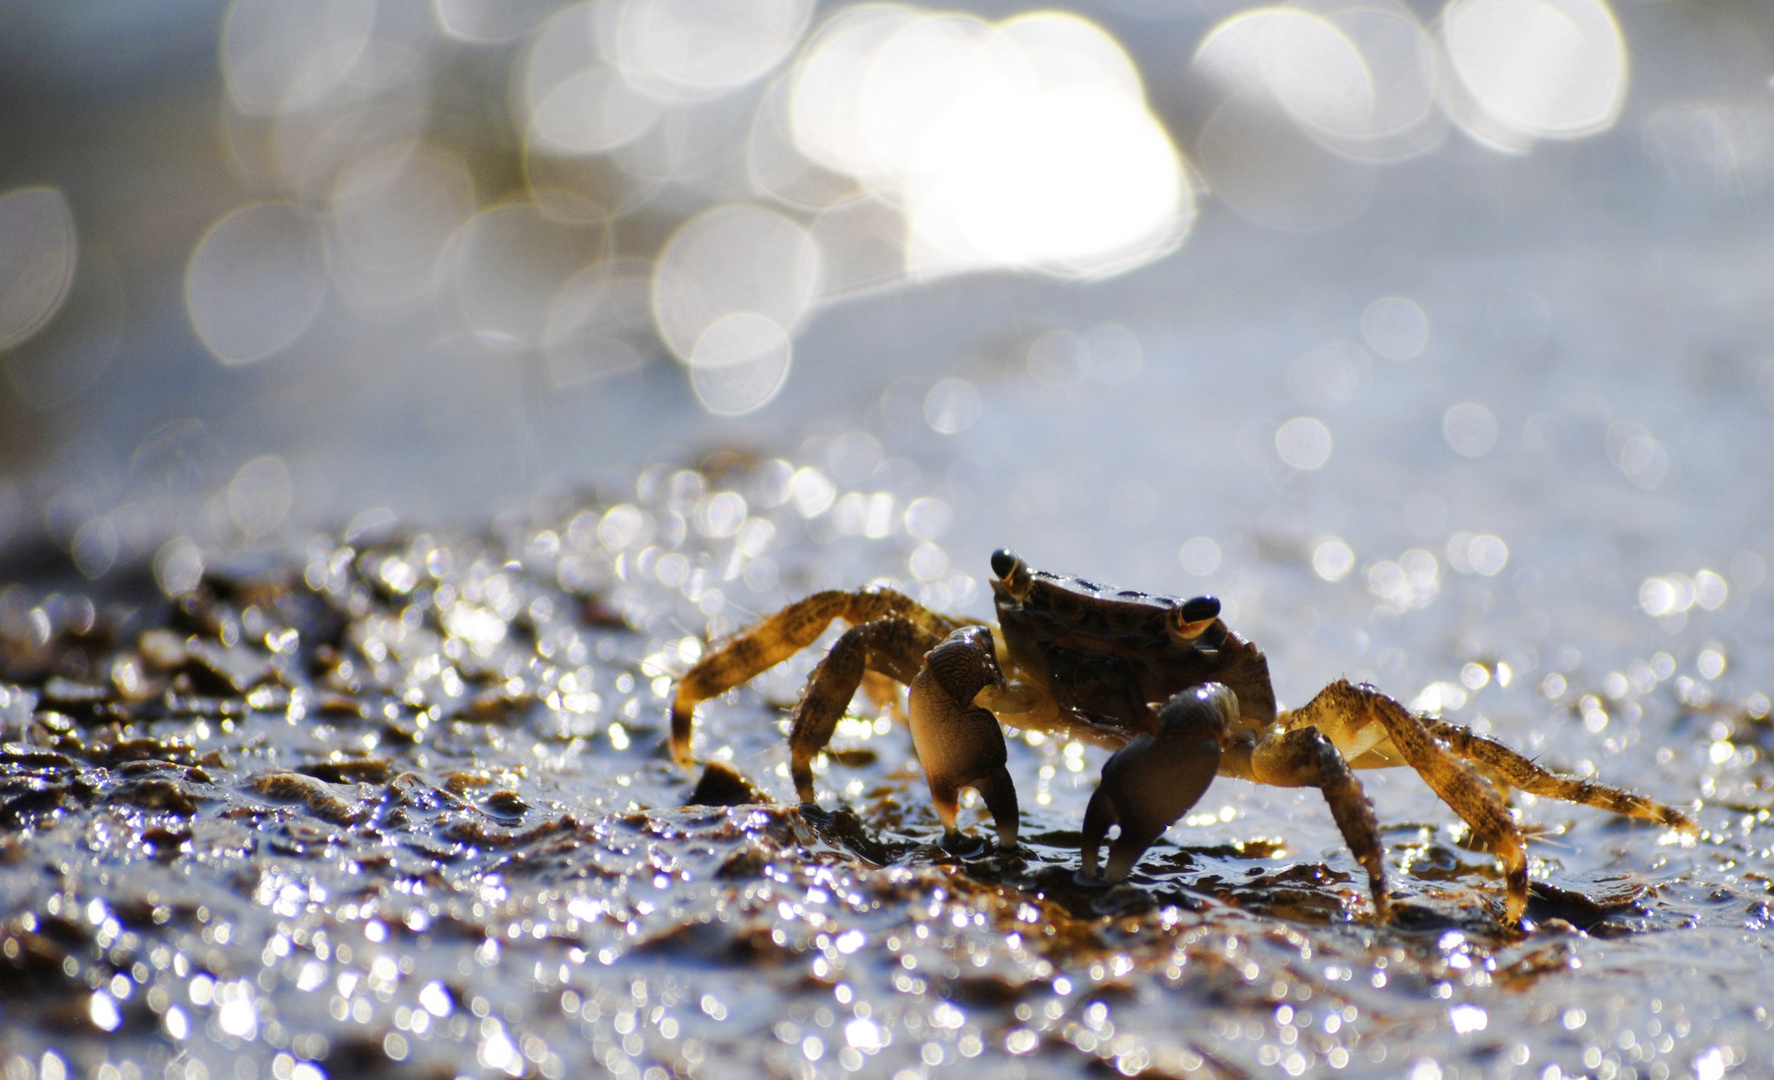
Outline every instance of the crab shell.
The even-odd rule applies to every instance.
[[[1118,746],[1130,736],[1156,731],[1158,707],[1182,691],[1216,681],[1231,690],[1239,706],[1239,728],[1264,728],[1276,722],[1277,710],[1266,659],[1261,651],[1218,619],[1220,604],[1211,596],[1186,600],[1129,590],[1115,590],[1084,579],[1031,570],[1007,548],[993,554],[992,564],[999,577],[992,584],[1008,678],[1029,682],[1056,706],[1061,715],[1042,719],[1082,721],[1103,735],[1090,741]]]

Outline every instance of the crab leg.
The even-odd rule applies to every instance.
[[[1377,821],[1365,791],[1331,738],[1314,726],[1302,726],[1264,738],[1240,754],[1236,745],[1220,771],[1268,785],[1291,787],[1315,787],[1321,792],[1343,837],[1368,876],[1376,919],[1383,922],[1389,913],[1389,894]]]
[[[979,792],[989,811],[1003,845],[1014,846],[1018,836],[1019,812],[1014,786],[1006,767],[1008,755],[1001,728],[991,711],[970,704],[983,687],[1003,685],[990,632],[983,626],[959,628],[925,657],[922,669],[911,679],[909,700],[914,747],[927,777],[934,805],[949,841],[957,837],[958,792],[969,785]]]
[[[1433,736],[1446,742],[1455,753],[1480,764],[1495,774],[1494,779],[1529,793],[1594,807],[1625,816],[1652,821],[1686,831],[1693,831],[1697,826],[1686,814],[1633,793],[1599,783],[1562,776],[1547,770],[1501,743],[1455,724],[1425,718],[1424,724]]]
[[[815,802],[812,769],[812,759],[825,748],[869,669],[910,684],[919,673],[924,655],[940,643],[938,637],[917,623],[905,618],[886,618],[854,626],[841,636],[815,670],[804,695],[794,710],[790,735],[791,775],[802,803]]]
[[[1357,732],[1376,721],[1384,726],[1393,748],[1468,825],[1502,862],[1506,883],[1505,922],[1517,924],[1526,908],[1528,888],[1526,861],[1521,834],[1499,794],[1477,771],[1436,739],[1422,721],[1393,699],[1367,686],[1356,686],[1338,679],[1304,706],[1288,714],[1283,723],[1292,730],[1314,727],[1340,732]]]
[[[676,761],[688,766],[695,705],[747,681],[813,643],[836,618],[855,626],[886,618],[908,619],[929,631],[938,641],[962,622],[930,611],[901,593],[886,589],[853,591],[824,591],[807,597],[766,618],[699,661],[681,678],[671,711],[671,750]]]

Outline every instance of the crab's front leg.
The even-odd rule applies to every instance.
[[[1119,824],[1120,833],[1112,843],[1104,880],[1111,883],[1123,881],[1147,849],[1197,802],[1216,774],[1238,709],[1236,695],[1222,684],[1210,683],[1175,694],[1158,712],[1156,733],[1138,736],[1111,755],[1103,767],[1102,778],[1087,807],[1082,839],[1083,875],[1088,878],[1096,874],[1100,846],[1110,825]]]
[[[997,662],[990,631],[977,625],[957,630],[926,656],[922,668],[911,681],[909,700],[913,743],[929,784],[932,800],[950,842],[958,835],[957,821],[959,790],[970,786],[979,792],[992,816],[1001,842],[1008,847],[1017,844],[1019,813],[1015,790],[1006,766],[1008,754],[1001,728],[992,713],[971,703],[984,687],[1005,684]]]

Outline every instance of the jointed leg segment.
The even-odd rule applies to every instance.
[[[1319,788],[1347,844],[1367,873],[1377,920],[1384,921],[1390,904],[1379,831],[1372,806],[1348,763],[1331,740],[1315,727],[1298,727],[1263,741],[1251,751],[1250,766],[1252,778],[1261,783],[1292,787],[1307,786]]]
[[[1517,923],[1525,909],[1528,889],[1526,861],[1520,832],[1498,792],[1478,772],[1432,735],[1425,723],[1394,700],[1367,686],[1358,687],[1341,680],[1327,687],[1307,705],[1289,714],[1283,722],[1289,729],[1320,725],[1341,732],[1358,732],[1372,722],[1384,725],[1389,745],[1458,814],[1502,861],[1506,885],[1505,920]]]
[[[931,612],[900,592],[877,590],[817,592],[766,618],[706,656],[681,678],[671,711],[671,746],[678,763],[688,766],[695,705],[746,682],[812,644],[838,618],[854,626],[889,618],[907,619],[928,631],[938,641],[964,622]]]
[[[892,617],[855,625],[841,636],[815,671],[807,689],[794,711],[790,736],[791,774],[800,800],[814,802],[812,759],[828,745],[837,725],[862,682],[865,671],[876,671],[909,685],[918,674],[925,654],[940,643],[940,638],[910,619]]]
[[[1425,726],[1435,738],[1445,741],[1454,752],[1485,767],[1495,779],[1508,786],[1533,794],[1598,808],[1621,815],[1655,822],[1690,832],[1696,827],[1689,815],[1628,791],[1591,781],[1562,776],[1547,770],[1501,743],[1463,727],[1440,720],[1425,719]]]
[[[1119,824],[1120,832],[1110,843],[1110,851],[1103,880],[1111,884],[1124,881],[1142,856],[1163,834],[1170,823],[1124,820],[1120,815],[1112,797],[1104,787],[1099,786],[1087,805],[1082,831],[1082,875],[1088,879],[1096,877],[1101,844],[1111,826]]]

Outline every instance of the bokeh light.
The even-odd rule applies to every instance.
[[[432,297],[438,260],[447,242],[474,210],[474,188],[468,168],[457,156],[437,149],[394,147],[373,152],[342,170],[329,202],[325,228],[327,262],[338,296],[356,312],[401,314]]]
[[[515,40],[532,31],[557,9],[559,0],[430,0],[439,27],[447,36],[475,44],[494,44]]]
[[[11,191],[0,197],[0,350],[12,348],[32,336],[52,319],[66,299],[74,279],[79,247],[72,212],[61,192],[55,188],[37,187]]]
[[[1470,136],[1502,150],[1525,150],[1536,139],[1576,139],[1605,130],[1616,122],[1627,91],[1628,63],[1625,43],[1607,0],[1450,0],[1442,19],[1442,36],[1451,72],[1446,103],[1454,118]]]
[[[287,0],[236,0],[228,13],[222,35],[222,60],[226,85],[236,109],[248,115],[268,115],[314,106],[332,95],[366,59],[378,11],[377,0],[318,0],[312,3],[292,3]]]
[[[786,330],[768,316],[754,311],[740,311],[720,317],[699,336],[688,358],[697,397],[711,413],[735,415],[753,411],[769,401],[785,382],[792,357],[792,343]]]
[[[30,405],[42,411],[65,406],[93,387],[114,361],[120,349],[126,328],[125,285],[115,258],[103,248],[88,244],[79,256],[74,278],[47,322],[39,323],[26,338],[0,354],[0,363],[14,391]],[[58,270],[54,263],[45,263],[47,269]]]
[[[1349,342],[1336,342],[1298,356],[1288,367],[1289,385],[1298,398],[1306,405],[1319,408],[1347,403],[1358,397],[1372,374],[1372,363],[1365,351]]]
[[[1457,453],[1469,458],[1480,458],[1490,453],[1497,443],[1499,428],[1495,415],[1482,404],[1467,402],[1452,406],[1444,412],[1442,428],[1446,441]]]
[[[624,77],[624,72],[606,60],[600,47],[600,29],[610,18],[605,5],[588,3],[570,6],[552,17],[532,40],[520,84],[519,104],[528,117],[528,135],[550,152],[567,155],[597,154],[622,146],[643,134],[663,116],[667,102],[641,92]]]
[[[1206,577],[1212,575],[1219,569],[1222,559],[1222,551],[1218,543],[1211,538],[1203,536],[1198,536],[1185,541],[1179,550],[1178,559],[1184,570],[1197,577]]]
[[[1429,340],[1429,322],[1421,307],[1408,297],[1390,296],[1375,300],[1364,310],[1361,319],[1362,334],[1370,349],[1382,357],[1393,360],[1411,360],[1422,354]]]
[[[971,427],[980,417],[983,407],[983,401],[978,391],[969,381],[962,379],[945,379],[933,386],[925,397],[923,414],[930,428],[939,434],[952,435]]]
[[[569,225],[549,218],[533,205],[516,203],[487,209],[470,220],[451,241],[447,262],[457,308],[468,328],[485,342],[502,347],[531,348],[544,342],[551,305],[567,282],[606,252],[604,230],[590,225]]]
[[[1318,470],[1327,463],[1332,453],[1333,441],[1329,427],[1319,420],[1311,417],[1298,417],[1281,424],[1275,435],[1275,447],[1282,460],[1292,468],[1304,471]]]
[[[246,538],[256,539],[271,533],[287,516],[293,497],[292,481],[286,465],[278,455],[267,455],[250,460],[239,469],[228,486],[226,499],[229,514],[234,524]]]
[[[627,82],[662,100],[711,96],[731,91],[764,75],[787,55],[803,34],[812,15],[813,0],[741,0],[711,5],[698,0],[621,0],[606,17],[611,31],[604,48]]]
[[[1538,140],[1593,135],[1615,122],[1626,87],[1625,42],[1604,0],[1453,0],[1433,34],[1398,0],[1327,0],[1235,10],[1199,36],[1187,74],[1188,106],[1160,121],[1132,58],[1109,30],[1075,13],[1034,11],[999,20],[879,2],[835,9],[815,28],[811,0],[749,0],[712,7],[683,0],[434,0],[427,2],[235,0],[221,28],[226,140],[241,175],[280,194],[224,214],[194,249],[187,277],[187,311],[200,339],[224,364],[245,364],[289,348],[329,302],[378,324],[451,309],[460,322],[432,328],[439,339],[465,327],[482,348],[536,354],[557,389],[636,369],[662,349],[684,362],[695,399],[714,414],[736,414],[735,400],[769,401],[787,377],[795,340],[820,306],[962,273],[1027,270],[1066,279],[1102,279],[1175,252],[1192,233],[1203,188],[1245,219],[1278,230],[1319,230],[1363,215],[1373,199],[1377,169],[1437,151],[1455,122],[1487,146],[1519,152]],[[501,121],[467,114],[437,97],[451,56],[488,56],[505,48],[509,119],[517,138],[521,193],[470,145]],[[1125,383],[1141,369],[1142,345],[1126,328],[1104,323],[1056,352],[1055,339],[1030,346],[1028,372],[1042,386]],[[1321,409],[1350,402],[1372,379],[1366,351],[1335,343],[1298,359],[1289,376],[1301,404]],[[1428,319],[1415,299],[1379,298],[1362,316],[1361,339],[1377,357],[1410,360],[1427,347]],[[1532,294],[1507,288],[1494,295],[1486,319],[1506,348],[1535,349],[1548,335]],[[1697,156],[1682,113],[1645,128],[1671,169]],[[652,332],[638,325],[633,283],[651,277]],[[1194,170],[1172,142],[1173,128],[1193,140]],[[715,385],[752,388],[729,400]],[[1525,36],[1497,30],[1519,20]]]
[[[820,251],[803,229],[784,215],[753,205],[718,206],[687,222],[672,238],[659,257],[653,279],[652,304],[661,338],[676,358],[689,363],[706,335],[721,321],[741,314],[758,316],[790,335],[809,313],[821,287]],[[714,351],[725,355],[742,340],[757,341],[758,322],[740,324],[751,329],[722,331],[717,339],[726,343]]]
[[[1411,77],[1421,83],[1426,50],[1418,44],[1423,35],[1408,12],[1375,6],[1349,17],[1373,36],[1377,55],[1370,59],[1332,15],[1296,8],[1259,8],[1236,14],[1216,26],[1197,48],[1190,75],[1206,100],[1218,103],[1197,136],[1197,153],[1211,189],[1236,210],[1259,223],[1281,228],[1319,228],[1347,219],[1366,208],[1373,176],[1366,162],[1387,159],[1389,140],[1406,139],[1412,127],[1437,114],[1433,108],[1417,108]],[[1390,38],[1402,35],[1407,45],[1401,52]],[[1398,131],[1399,116],[1414,116]],[[1419,152],[1433,147],[1425,138]]]
[[[907,222],[906,268],[914,277],[990,268],[1035,269],[1070,278],[1117,273],[1167,253],[1185,238],[1194,218],[1193,199],[1170,138],[1147,109],[1137,72],[1118,44],[1095,25],[1075,16],[1042,12],[993,25],[971,16],[927,14],[908,7],[872,5],[841,12],[819,29],[796,65],[787,108],[795,145],[812,163],[863,182],[877,196],[903,209]]]
[[[216,358],[228,366],[249,363],[277,353],[299,338],[319,312],[328,287],[319,225],[310,212],[292,203],[272,202],[245,206],[212,225],[193,253],[186,272],[185,295],[187,311],[197,335]]]
[[[569,279],[556,294],[549,308],[543,342],[550,378],[557,388],[572,387],[600,377],[636,369],[647,363],[658,352],[651,308],[652,263],[637,259],[602,260]]]

